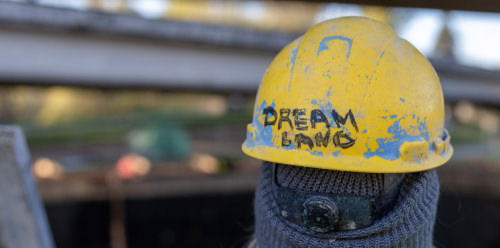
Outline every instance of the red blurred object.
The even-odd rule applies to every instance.
[[[118,174],[121,178],[125,178],[127,179],[131,178],[135,176],[134,164],[135,158],[131,155],[125,155],[120,158],[117,163],[116,168]]]
[[[143,176],[147,174],[150,170],[151,165],[149,160],[142,156],[134,154],[129,154],[121,157],[118,161],[116,165],[117,174],[122,178],[127,179],[139,176]]]

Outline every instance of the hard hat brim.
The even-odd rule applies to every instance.
[[[453,149],[451,144],[445,153],[439,154],[430,151],[427,159],[414,162],[403,161],[399,158],[394,160],[388,160],[375,156],[368,158],[357,156],[348,156],[329,154],[322,154],[319,156],[306,150],[287,150],[261,145],[249,147],[246,141],[242,146],[243,152],[247,155],[261,160],[278,163],[315,168],[333,170],[369,173],[404,173],[424,171],[438,167],[448,161],[451,157],[453,153]],[[302,162],[307,160],[307,164]]]

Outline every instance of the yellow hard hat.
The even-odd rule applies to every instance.
[[[247,137],[242,147],[244,153],[255,158],[278,163],[334,170],[377,173],[401,173],[427,170],[441,165],[451,158],[453,151],[448,133],[444,128],[444,106],[442,90],[437,75],[429,61],[411,44],[397,35],[389,26],[370,19],[358,17],[346,17],[326,21],[316,25],[299,38],[288,45],[275,57],[265,73],[257,94],[252,123],[247,126]]]

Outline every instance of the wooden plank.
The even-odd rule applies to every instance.
[[[35,248],[53,248],[54,246],[44,210],[41,203],[30,169],[30,155],[21,129],[16,126],[5,126],[0,126],[0,236],[0,247],[5,248],[20,248],[24,247]]]

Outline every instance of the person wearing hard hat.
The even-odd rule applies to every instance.
[[[444,106],[442,90],[437,75],[429,61],[407,41],[400,38],[389,26],[370,19],[358,17],[345,17],[326,21],[316,25],[299,38],[288,45],[275,57],[264,76],[257,94],[252,123],[247,126],[247,136],[242,148],[247,155],[264,161],[262,167],[255,197],[255,245],[261,248],[276,247],[432,247],[434,223],[439,192],[438,178],[434,169],[449,160],[453,152],[448,134],[444,127]]]

